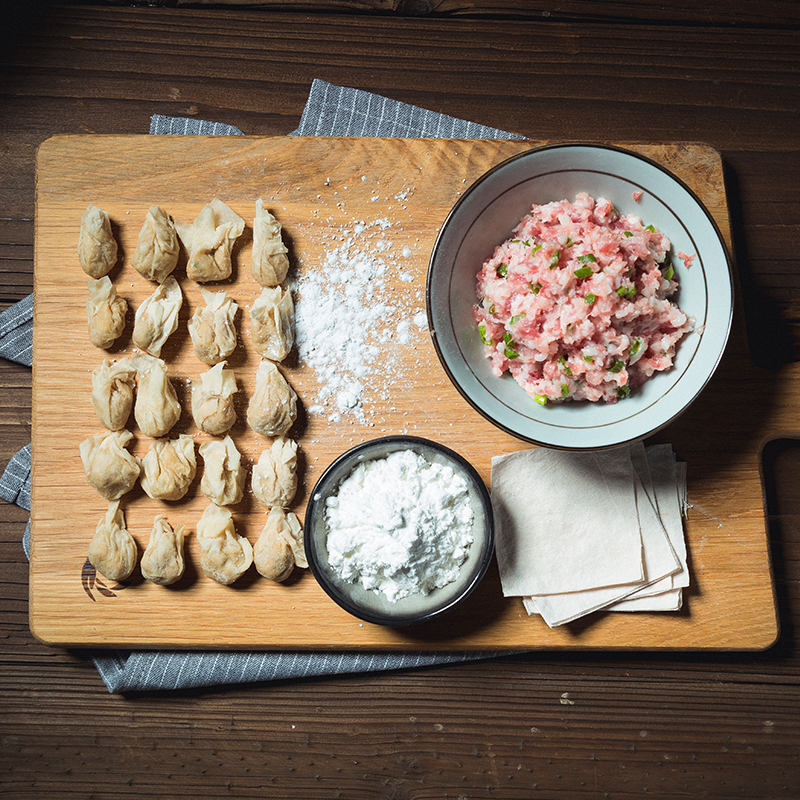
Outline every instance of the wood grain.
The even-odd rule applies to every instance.
[[[396,292],[416,291],[420,310],[427,259],[439,224],[463,188],[494,163],[531,145],[525,142],[219,137],[81,137],[52,138],[39,149],[35,293],[31,612],[31,627],[42,640],[57,644],[204,647],[447,649],[616,648],[757,649],[769,646],[778,634],[757,465],[759,440],[748,421],[733,412],[728,402],[738,374],[730,365],[748,356],[737,334],[718,376],[687,415],[661,434],[691,466],[689,494],[692,507],[687,526],[694,580],[685,610],[677,614],[606,614],[556,631],[525,615],[518,599],[503,600],[494,570],[464,607],[440,623],[399,631],[363,625],[333,605],[308,573],[280,586],[251,574],[229,589],[198,576],[196,541],[188,540],[190,575],[173,591],[138,579],[105,595],[80,583],[87,546],[105,504],[86,483],[78,455],[79,441],[100,429],[89,404],[90,370],[108,355],[87,345],[84,308],[86,280],[73,253],[82,211],[89,201],[109,211],[124,253],[131,253],[146,209],[157,201],[177,219],[191,220],[210,197],[217,195],[250,220],[254,199],[268,191],[300,270],[318,268],[326,244],[338,241],[354,224],[388,216],[393,249],[408,252],[402,268],[414,277],[411,285],[392,276]],[[441,441],[466,456],[489,483],[491,456],[526,446],[497,430],[471,410],[447,382],[425,333],[419,332],[408,347],[387,343],[382,357],[398,361],[403,394],[374,401],[367,427],[307,414],[298,436],[308,467],[297,511],[302,518],[305,497],[322,470],[347,447],[378,435],[407,432]],[[714,150],[700,145],[636,145],[632,147],[660,161],[683,178],[703,197],[731,243],[720,159]],[[187,385],[203,367],[193,357],[184,326],[199,297],[198,288],[184,280],[183,332],[169,340],[163,355],[187,406]],[[240,389],[239,421],[232,432],[248,463],[255,463],[265,443],[242,422],[258,360],[241,325],[242,350],[235,363]],[[137,489],[123,500],[128,524],[143,550],[157,505]],[[231,293],[245,310],[260,291],[248,274],[248,244],[242,245]],[[135,309],[153,288],[125,263],[113,278]],[[239,530],[255,542],[265,517],[251,496],[234,513]],[[169,516],[193,528],[206,503],[196,490],[186,500],[170,505]],[[301,364],[285,371],[307,407],[316,395],[315,375]],[[721,458],[706,442],[722,432],[707,423],[707,416],[722,420],[736,444]],[[789,425],[791,413],[786,407],[775,410],[768,424]],[[186,409],[179,431],[196,433]],[[143,456],[148,443],[139,434],[133,452]],[[744,612],[734,620],[725,613],[734,604]],[[127,340],[115,356],[130,352]]]

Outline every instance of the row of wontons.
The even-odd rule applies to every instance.
[[[100,521],[89,549],[89,561],[106,577],[121,581],[132,573],[137,559],[136,542],[127,530],[119,501],[141,476],[142,489],[155,500],[177,500],[184,496],[195,476],[197,465],[192,436],[182,435],[172,440],[164,438],[180,417],[181,409],[160,354],[166,339],[176,330],[183,293],[172,274],[179,257],[179,238],[187,251],[187,277],[200,283],[227,279],[232,271],[231,250],[244,229],[244,220],[216,198],[204,207],[192,225],[173,221],[158,205],[149,209],[131,262],[140,274],[160,285],[137,311],[132,341],[145,352],[130,359],[104,363],[92,373],[92,404],[106,431],[86,439],[79,447],[88,482],[109,502],[108,514]],[[210,441],[199,447],[205,466],[200,490],[211,502],[196,526],[203,573],[222,584],[232,584],[254,561],[260,574],[277,581],[286,579],[295,565],[307,567],[298,517],[285,510],[296,493],[297,444],[284,436],[296,418],[296,395],[272,361],[263,360],[257,371],[255,393],[248,406],[248,424],[261,435],[277,437],[253,469],[251,483],[255,496],[270,512],[255,548],[236,532],[228,505],[241,501],[246,473],[232,438]],[[223,435],[237,419],[232,399],[237,390],[234,372],[224,367],[237,342],[233,319],[238,307],[224,292],[201,290],[207,306],[197,311],[188,325],[196,355],[202,362],[213,365],[192,388],[192,413],[198,428],[213,435]],[[250,311],[254,347],[266,359],[283,360],[293,346],[292,295],[280,286],[290,266],[278,221],[257,200],[251,272],[264,289]],[[90,204],[82,218],[78,250],[81,266],[90,277],[87,305],[90,341],[107,350],[123,331],[128,306],[107,275],[117,261],[118,249],[107,213]],[[183,524],[173,529],[160,513],[156,518],[140,567],[145,578],[159,584],[173,583],[183,575]],[[125,449],[134,435],[125,429],[132,408],[141,431],[155,440],[142,460]],[[139,379],[134,406],[133,391],[137,372]]]

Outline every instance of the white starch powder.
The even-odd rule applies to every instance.
[[[396,351],[385,345],[393,341],[402,346],[411,344],[412,325],[423,330],[427,325],[426,314],[421,310],[423,288],[411,285],[401,293],[391,291],[392,279],[411,284],[413,277],[405,272],[406,261],[411,255],[409,247],[397,248],[387,233],[393,224],[385,219],[355,222],[334,241],[329,241],[321,264],[300,272],[296,285],[295,336],[300,361],[314,370],[317,384],[317,397],[309,404],[308,411],[338,423],[345,414],[363,422],[368,418],[367,401],[386,401],[392,397],[394,384],[404,378]]]
[[[326,512],[328,529],[327,544],[329,563],[348,583],[360,583],[366,589],[382,593],[392,602],[413,594],[425,595],[456,580],[473,541],[473,513],[466,480],[447,465],[429,461],[411,450],[401,450],[382,458],[359,464],[341,483],[338,493],[327,500]]]

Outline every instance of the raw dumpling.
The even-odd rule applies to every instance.
[[[136,312],[133,339],[135,345],[151,355],[158,357],[168,337],[177,329],[179,312],[183,301],[183,296],[179,285],[173,276],[168,276],[164,281],[142,304]]]
[[[119,430],[125,427],[133,406],[133,389],[135,385],[136,370],[129,358],[116,361],[105,360],[92,372],[92,385],[91,400],[99,420],[108,430]]]
[[[204,575],[221,584],[229,585],[239,578],[253,563],[253,548],[249,541],[236,533],[231,512],[227,509],[211,503],[198,521],[197,530],[197,538],[200,549],[200,562]]]
[[[141,560],[140,566],[143,577],[148,581],[161,585],[169,585],[174,583],[182,577],[185,567],[183,549],[186,527],[180,523],[174,530],[163,515],[157,515],[154,520],[154,526],[151,532],[147,546]]]
[[[263,451],[252,471],[251,482],[253,493],[262,505],[268,509],[274,506],[288,507],[296,494],[297,486],[297,442],[280,437],[275,439],[271,447]]]
[[[209,440],[200,446],[199,451],[204,463],[204,468],[200,486],[202,494],[217,505],[224,506],[235,504],[241,501],[246,477],[246,470],[241,460],[241,456],[230,436],[226,436],[223,440]]]
[[[88,286],[87,311],[90,341],[94,346],[104,349],[109,349],[124,330],[128,305],[126,300],[118,296],[114,284],[106,275],[98,279],[89,279]]]
[[[226,362],[222,361],[202,374],[199,381],[194,381],[192,387],[192,412],[195,423],[201,430],[212,435],[220,435],[226,432],[236,420],[236,412],[232,396],[238,391],[234,371],[225,369]]]
[[[86,274],[96,279],[106,275],[116,263],[118,252],[118,246],[112,232],[109,215],[104,211],[89,203],[82,217],[78,247],[78,256],[80,264]]]
[[[146,279],[162,283],[175,269],[179,254],[179,242],[173,221],[167,213],[159,206],[152,206],[148,211],[138,237],[137,246],[131,261],[133,267]]]
[[[167,374],[166,364],[163,360],[140,353],[131,360],[139,373],[139,380],[134,407],[134,417],[140,430],[146,435],[156,439],[166,435],[180,418],[181,408],[174,388]]]
[[[193,437],[182,433],[175,440],[159,439],[152,442],[147,453],[141,461],[142,472],[141,481],[142,488],[151,499],[175,501],[185,496],[196,473],[196,459]]]
[[[89,546],[88,559],[99,573],[110,580],[121,581],[129,577],[135,568],[138,552],[135,540],[125,527],[125,521],[123,513],[119,507],[119,500],[110,502],[107,513],[98,523],[95,534]]]
[[[288,250],[281,237],[282,226],[268,210],[264,208],[263,200],[259,199],[256,203],[256,214],[253,225],[253,239],[251,269],[252,275],[259,284],[266,287],[276,286],[284,280],[289,269]]]
[[[201,210],[193,224],[176,222],[176,229],[188,253],[187,268],[187,277],[199,283],[224,280],[230,277],[232,271],[231,254],[235,241],[243,233],[245,224],[243,219],[222,202],[216,198]]]
[[[274,363],[268,360],[262,360],[257,371],[255,390],[248,407],[247,418],[249,426],[264,436],[284,436],[295,421],[297,414],[297,395],[287,382]]]
[[[294,304],[290,290],[277,286],[273,288],[265,288],[253,304],[250,311],[252,340],[255,350],[266,358],[281,362],[290,352],[294,343]]]
[[[197,358],[204,363],[211,365],[216,364],[225,359],[233,352],[237,344],[237,333],[234,324],[234,318],[238,309],[238,304],[227,296],[225,291],[211,292],[201,287],[201,292],[206,304],[203,308],[198,307],[189,322],[188,327]]]
[[[269,511],[266,523],[254,547],[254,560],[257,571],[264,577],[279,582],[287,580],[296,565],[304,569],[308,566],[304,547],[302,526],[295,514],[276,506]]]
[[[133,434],[125,429],[119,431],[107,431],[90,437],[81,442],[79,449],[86,476],[89,484],[108,500],[117,500],[132,488],[140,474],[140,462],[125,448],[133,438]]]

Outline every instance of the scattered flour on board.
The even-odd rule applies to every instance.
[[[392,222],[385,218],[355,222],[320,244],[324,251],[320,264],[300,265],[295,287],[295,338],[300,362],[314,370],[317,383],[317,397],[308,399],[308,411],[338,423],[345,415],[366,424],[374,413],[370,403],[392,399],[394,385],[414,377],[403,374],[403,366],[396,347],[386,346],[394,342],[402,346],[411,345],[414,330],[428,327],[424,307],[424,286],[416,285],[408,267],[412,251],[408,246],[396,247],[391,237]],[[393,282],[403,286],[401,291],[393,291]]]

